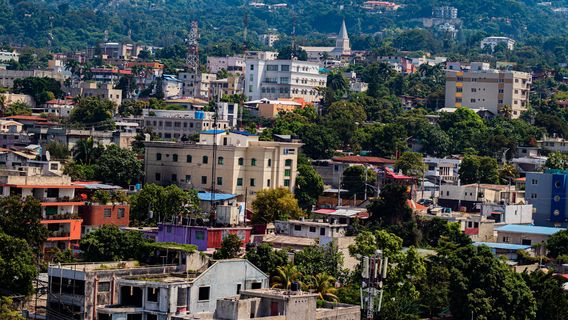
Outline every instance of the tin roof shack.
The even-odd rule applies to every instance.
[[[360,319],[360,310],[359,306],[338,303],[334,304],[328,303],[324,303],[322,307],[318,308],[316,302],[317,294],[310,293],[299,291],[293,291],[278,289],[259,289],[257,290],[245,290],[237,297],[226,298],[217,302],[217,307],[214,314],[200,314],[199,319],[228,319],[232,320],[241,319],[249,319],[294,320],[298,319],[307,320],[329,320],[333,319],[352,320],[356,320]],[[174,316],[172,320],[184,320],[189,318],[181,316]]]
[[[497,233],[497,242],[502,243],[507,243],[525,245],[531,246],[538,243],[543,243],[552,235],[564,229],[561,228],[545,227],[529,225],[517,225],[509,224],[496,229]]]
[[[131,319],[170,319],[175,315],[185,316],[192,318],[194,314],[207,312],[211,313],[215,311],[218,300],[239,294],[241,290],[268,288],[268,276],[261,271],[248,261],[242,259],[219,260],[202,273],[167,273],[159,275],[138,275],[131,277],[125,277],[118,280],[118,286],[119,300],[118,304],[105,306],[97,308],[98,320]]]

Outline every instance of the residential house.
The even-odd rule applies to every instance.
[[[22,79],[30,77],[44,77],[51,78],[61,83],[65,81],[68,76],[64,73],[59,72],[50,70],[6,70],[0,69],[0,87],[12,88],[14,84],[14,80],[18,79]]]
[[[107,99],[113,101],[116,105],[116,109],[121,104],[122,100],[122,90],[118,89],[114,89],[113,83],[100,84],[93,82],[83,82],[79,83],[77,87],[67,88],[69,95],[76,97],[98,97],[102,99]]]
[[[176,98],[180,98],[182,95],[182,81],[181,81],[174,76],[172,75],[163,75],[162,80],[162,89],[161,87],[165,99]]]
[[[222,240],[228,235],[231,234],[237,235],[242,242],[243,248],[250,240],[252,227],[213,227],[189,225],[169,223],[159,223],[158,226],[157,242],[171,242],[181,244],[191,244],[196,246],[199,251],[208,251],[213,252],[221,247]]]
[[[517,225],[511,224],[496,228],[497,236],[497,242],[532,246],[543,243],[551,236],[564,229],[559,228],[545,227],[529,225]]]
[[[494,220],[498,224],[533,224],[533,204],[499,204],[483,203],[481,206],[481,214],[489,219]]]
[[[114,225],[120,227],[128,227],[130,222],[130,204],[124,199],[117,199],[116,195],[124,194],[125,191],[120,187],[91,181],[92,182],[73,182],[74,185],[83,187],[79,195],[85,201],[85,205],[79,208],[79,216],[83,221],[81,233],[84,235],[104,225]],[[97,191],[108,193],[110,198],[109,202],[104,202],[94,196]]]
[[[534,223],[538,226],[545,226],[568,227],[568,171],[558,170],[547,170],[543,173],[537,172],[530,172],[526,174],[525,186],[527,202],[533,205],[534,209]]]
[[[240,56],[234,56],[218,57],[209,56],[207,59],[207,69],[210,73],[215,74],[222,70],[226,71],[233,74],[243,74],[245,67],[245,61],[244,57]]]
[[[438,200],[438,205],[450,208],[455,211],[470,212],[480,212],[482,203],[511,204],[520,204],[525,202],[525,194],[524,190],[517,190],[515,186],[487,184],[447,185],[440,185],[440,194]]]

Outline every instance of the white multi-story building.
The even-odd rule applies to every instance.
[[[275,60],[255,59],[246,61],[245,84],[244,94],[251,100],[256,100],[264,98],[275,100],[282,98],[301,98],[308,102],[313,102],[318,101],[321,97],[317,89],[326,86],[327,76],[320,73],[320,68],[317,63],[295,60]]]
[[[232,132],[221,130],[210,130],[202,132],[198,143],[179,143],[167,141],[156,141],[146,142],[145,153],[145,174],[147,183],[154,183],[162,185],[177,184],[183,187],[194,188],[203,191],[210,191],[213,184],[216,192],[238,195],[240,201],[252,201],[258,191],[269,188],[283,187],[293,190],[297,173],[297,155],[302,144],[294,140],[287,142],[260,141],[258,136],[243,132]],[[217,143],[216,159],[213,158],[213,140]],[[212,167],[215,163],[215,177],[212,178]]]
[[[514,50],[514,48],[516,41],[510,38],[506,37],[490,36],[492,37],[487,37],[481,40],[480,46],[482,48],[480,49],[491,48],[491,51],[493,51],[497,45],[504,44],[507,49],[510,50]]]
[[[245,60],[243,56],[237,56],[215,57],[207,57],[207,70],[211,73],[216,73],[223,69],[229,72],[229,73],[242,74],[244,70],[245,66]]]
[[[19,60],[19,53],[18,53],[15,51],[11,52],[5,51],[0,51],[0,62],[8,62],[12,60],[18,62]]]
[[[270,47],[272,47],[274,43],[280,39],[279,35],[273,33],[269,33],[267,34],[263,34],[259,35],[259,41],[262,45]]]
[[[210,97],[211,82],[217,79],[216,74],[210,73],[200,73],[196,74],[187,72],[183,72],[178,74],[178,79],[182,81],[182,95],[187,97],[191,97],[208,100]]]
[[[491,69],[488,63],[473,62],[468,68],[456,62],[447,64],[446,76],[445,99],[445,107],[451,108],[464,106],[473,109],[484,109],[497,114],[507,109],[503,107],[509,108],[511,118],[518,118],[522,112],[526,110],[528,106],[530,88],[532,81],[532,77],[530,73],[507,70],[503,70]]]

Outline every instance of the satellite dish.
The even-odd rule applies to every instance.
[[[51,159],[50,152],[46,150],[45,155],[46,161],[51,161]]]

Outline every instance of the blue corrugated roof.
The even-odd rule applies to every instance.
[[[498,231],[510,232],[517,233],[537,234],[541,235],[552,235],[564,229],[560,228],[547,227],[528,225],[520,225],[510,224],[495,229]]]
[[[237,195],[233,194],[214,193],[214,198],[213,194],[208,192],[199,192],[198,195],[199,200],[204,201],[211,201],[212,199],[213,198],[213,201],[222,201],[232,199],[237,197]]]
[[[256,136],[256,134],[251,133],[247,131],[238,131],[234,130],[232,131],[231,132],[231,133],[240,134],[240,135],[249,136]]]
[[[220,134],[225,133],[225,130],[206,130],[201,132],[203,134]]]
[[[475,246],[479,246],[484,245],[490,248],[494,249],[515,250],[525,250],[531,248],[531,246],[529,245],[522,245],[506,243],[485,242],[474,242],[473,245]]]

